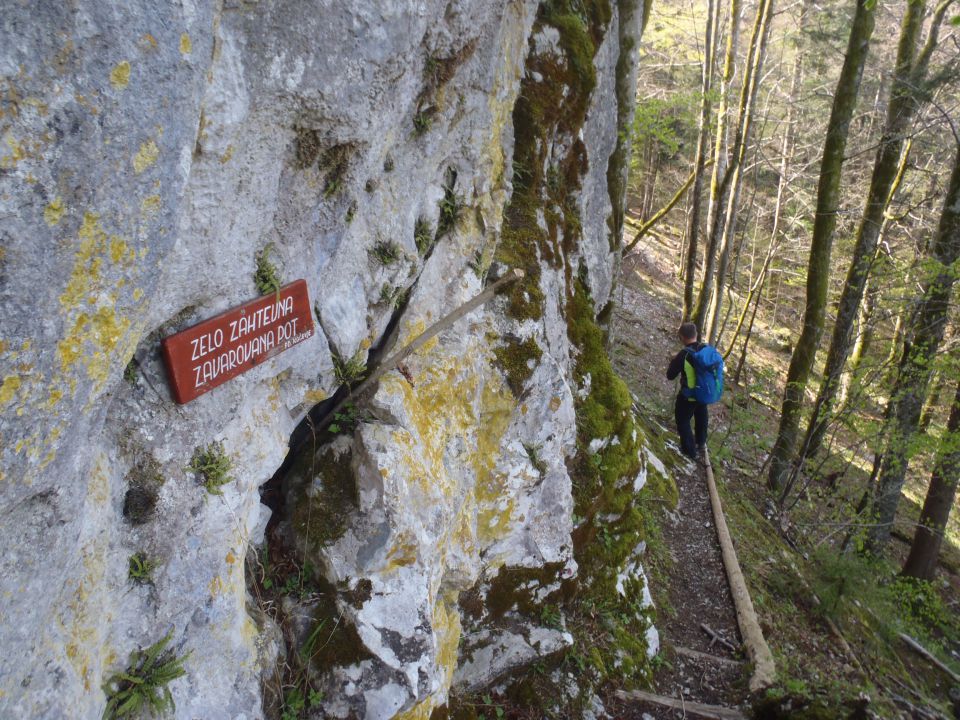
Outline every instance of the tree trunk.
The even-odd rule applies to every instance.
[[[698,121],[698,137],[689,220],[687,227],[686,260],[686,270],[684,275],[683,320],[689,319],[693,307],[693,289],[696,277],[696,267],[703,182],[708,146],[714,61],[714,45],[717,28],[716,21],[718,17],[717,0],[708,0],[708,12],[702,71],[700,109]]]
[[[845,404],[849,396],[850,388],[859,371],[862,360],[866,356],[872,345],[874,332],[873,321],[877,298],[877,290],[870,285],[869,277],[864,293],[864,300],[858,320],[858,333],[851,354],[848,369],[841,377],[838,393],[838,399],[841,404]]]
[[[707,221],[708,245],[704,254],[704,269],[701,287],[696,306],[693,313],[693,322],[702,330],[709,300],[715,271],[719,238],[714,231],[718,223],[718,216],[725,211],[726,188],[729,178],[727,171],[727,137],[729,132],[728,111],[730,89],[735,71],[742,0],[730,0],[730,26],[726,47],[723,73],[721,77],[720,96],[713,156],[714,164],[711,175],[710,192]]]
[[[948,3],[941,3],[934,15],[924,50],[917,54],[925,10],[925,0],[908,0],[902,24],[885,126],[877,151],[871,181],[844,288],[842,292],[822,380],[799,462],[803,463],[803,455],[811,455],[819,448],[833,407],[840,378],[851,350],[854,322],[862,301],[868,275],[873,265],[884,216],[906,164],[903,149],[906,136],[920,105],[920,96],[926,80],[927,62],[936,43],[939,26]]]
[[[739,385],[741,374],[747,355],[748,348],[752,333],[757,312],[761,302],[764,285],[763,281],[764,275],[761,275],[759,288],[757,288],[756,299],[744,337],[744,341],[733,380],[735,385]]]
[[[888,542],[906,473],[911,442],[916,432],[931,373],[931,363],[943,338],[948,316],[950,295],[957,276],[955,264],[960,257],[960,145],[958,143],[952,172],[929,263],[935,274],[925,285],[905,335],[904,350],[899,372],[887,411],[886,426],[887,444],[877,490],[872,507],[877,523],[872,529],[868,541],[868,550],[878,554]]]
[[[901,574],[927,580],[933,580],[940,548],[949,516],[960,480],[960,380],[956,392],[950,412],[946,432],[942,440],[919,522],[910,551]]]
[[[666,205],[656,212],[640,226],[632,240],[623,248],[622,255],[628,254],[639,242],[649,230],[667,214],[668,214],[684,195],[695,180],[695,170]]]
[[[919,433],[926,433],[936,411],[936,407],[940,397],[938,383],[945,379],[941,371],[934,370],[931,375],[930,388],[925,401],[922,407],[918,427]]]
[[[874,26],[875,0],[858,0],[843,64],[834,97],[821,164],[812,242],[808,265],[806,301],[802,332],[792,355],[785,389],[777,438],[772,452],[769,485],[774,491],[783,492],[796,443],[804,390],[821,337],[829,282],[830,261],[834,232],[836,226],[841,174],[850,121],[855,107],[864,65]]]
[[[725,184],[726,197],[721,199],[726,205],[723,213],[716,217],[717,227],[712,230],[712,234],[719,236],[716,278],[709,296],[707,310],[702,320],[701,335],[707,337],[710,342],[715,342],[717,320],[721,307],[730,249],[736,229],[742,180],[754,117],[757,93],[761,78],[773,11],[774,0],[760,0],[751,35],[739,102],[738,118],[734,141],[731,151],[731,161],[727,171],[729,178]]]

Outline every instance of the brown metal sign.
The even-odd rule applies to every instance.
[[[272,293],[225,312],[162,340],[162,350],[174,399],[181,404],[188,402],[312,336],[314,331],[306,281],[298,280]]]

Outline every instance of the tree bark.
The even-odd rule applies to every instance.
[[[904,349],[898,375],[887,411],[886,425],[887,445],[872,509],[877,521],[869,535],[867,547],[873,553],[879,553],[888,542],[906,473],[911,442],[916,432],[931,373],[931,363],[942,341],[948,317],[950,295],[957,276],[956,264],[960,256],[960,143],[958,143],[952,172],[929,263],[933,268],[933,275],[925,285],[905,334]]]
[[[960,480],[960,380],[951,408],[946,431],[941,443],[918,525],[910,551],[901,574],[926,580],[933,580],[940,548],[949,516]]]
[[[691,206],[687,228],[686,259],[686,270],[684,275],[683,316],[684,321],[689,318],[693,308],[693,289],[696,277],[696,267],[703,182],[708,146],[714,61],[714,45],[717,28],[716,21],[718,17],[717,0],[708,0],[708,12],[702,71],[700,111],[698,121],[698,141],[695,162],[694,180],[691,196]]]
[[[885,126],[877,151],[870,184],[844,288],[841,295],[823,376],[803,447],[803,456],[815,453],[822,441],[835,400],[841,375],[851,350],[854,323],[861,304],[868,275],[873,266],[884,217],[906,162],[901,162],[906,135],[921,104],[921,96],[930,55],[936,44],[939,26],[950,0],[941,3],[934,14],[925,47],[918,55],[918,48],[926,6],[925,0],[908,0],[902,24]]]
[[[720,312],[731,245],[736,229],[742,180],[754,117],[757,93],[760,83],[770,29],[770,22],[773,12],[774,0],[760,0],[751,35],[739,101],[737,126],[731,152],[731,160],[726,172],[728,179],[724,184],[726,197],[720,198],[725,204],[724,212],[716,217],[717,227],[712,229],[712,235],[718,236],[718,252],[716,277],[709,295],[705,316],[700,320],[703,324],[701,334],[711,342],[715,342],[717,318]]]
[[[870,285],[869,277],[864,292],[864,298],[858,318],[858,333],[851,354],[847,371],[841,377],[838,392],[838,401],[842,404],[846,403],[849,396],[850,388],[859,371],[861,363],[872,346],[874,333],[873,322],[873,316],[876,308],[877,290]],[[813,452],[808,450],[807,454]]]
[[[777,438],[772,452],[769,485],[775,491],[782,491],[786,481],[797,438],[804,390],[822,334],[829,279],[830,263],[834,232],[836,226],[841,174],[850,121],[855,107],[864,65],[874,26],[875,0],[857,0],[856,7],[844,61],[834,96],[821,163],[812,241],[807,276],[806,304],[801,335],[792,355],[785,389]]]
[[[724,68],[720,85],[720,97],[717,118],[717,126],[713,153],[714,165],[711,175],[710,192],[707,221],[707,229],[709,242],[704,254],[704,271],[701,287],[692,321],[702,330],[709,300],[715,271],[719,238],[714,231],[718,221],[718,216],[725,211],[726,187],[729,181],[727,170],[727,138],[729,131],[728,110],[730,89],[735,71],[742,0],[730,0],[729,12],[730,24],[725,53]]]
[[[724,356],[725,361],[735,345],[741,331],[755,293],[761,294],[768,270],[778,244],[784,197],[789,183],[789,175],[795,143],[798,104],[797,99],[803,76],[803,66],[805,51],[798,40],[787,106],[787,115],[781,149],[778,185],[769,244],[759,275],[750,287],[727,351]],[[751,319],[736,373],[736,382],[739,378],[756,312],[756,306]],[[806,24],[807,12],[807,1],[801,5],[798,26],[798,35],[801,39]]]

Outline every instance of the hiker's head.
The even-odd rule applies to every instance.
[[[698,336],[697,326],[691,322],[683,322],[678,330],[678,334],[679,338],[684,345],[686,345],[696,341]]]

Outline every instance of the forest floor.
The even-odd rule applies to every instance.
[[[749,666],[724,644],[740,645],[734,610],[724,574],[703,473],[692,463],[677,478],[680,503],[655,521],[663,537],[651,545],[649,567],[662,648],[657,657],[653,693],[680,699],[735,708],[758,717],[960,717],[951,706],[955,689],[947,674],[907,648],[898,633],[914,636],[957,672],[960,668],[960,555],[957,524],[950,527],[935,592],[897,581],[895,574],[905,555],[923,488],[907,487],[889,561],[871,563],[835,549],[851,524],[849,508],[855,504],[870,468],[855,456],[828,458],[823,472],[800,494],[789,512],[778,512],[761,473],[777,427],[777,408],[790,355],[761,319],[740,386],[728,382],[723,402],[711,408],[710,452],[726,516],[761,624],[777,663],[778,684],[759,697],[750,697],[746,688]],[[674,273],[678,248],[665,239],[650,236],[624,263],[614,324],[613,363],[635,396],[644,416],[660,427],[668,440],[675,439],[672,414],[676,387],[664,378],[666,365],[679,348],[676,339],[682,288]],[[611,694],[603,699],[614,718],[693,718],[687,711],[619,701]],[[792,323],[789,309],[781,312],[780,323]],[[702,626],[708,627],[723,640],[713,642]]]

